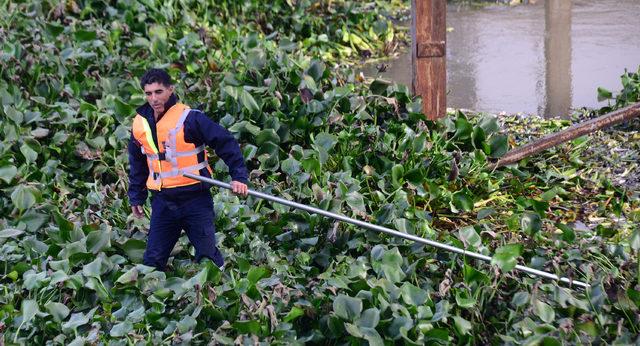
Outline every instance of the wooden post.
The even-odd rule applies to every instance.
[[[414,94],[422,96],[423,106],[423,112],[430,120],[445,116],[446,110],[446,0],[412,0],[412,64],[413,74],[412,87]]]
[[[570,115],[569,112],[572,101],[571,86],[572,82],[571,65],[571,56],[572,52],[571,41],[571,32],[572,0],[545,0],[545,42],[544,46],[546,67],[545,74],[545,83],[546,97],[545,116],[550,117],[559,116],[566,117]]]

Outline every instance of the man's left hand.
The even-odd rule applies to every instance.
[[[244,196],[248,196],[248,189],[247,185],[238,181],[232,181],[231,184],[230,183],[233,193]]]

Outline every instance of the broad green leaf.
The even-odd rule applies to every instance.
[[[17,110],[14,107],[6,105],[3,107],[5,115],[10,119],[17,125],[21,125],[23,121],[24,118],[23,113]]]
[[[354,210],[362,212],[366,212],[364,200],[362,195],[356,191],[354,191],[347,194],[346,199],[347,204]]]
[[[469,138],[471,135],[473,131],[473,127],[472,126],[467,119],[461,116],[460,116],[456,119],[455,124],[456,131],[455,136],[455,138],[459,140],[463,140]]]
[[[94,277],[99,278],[101,273],[102,267],[103,262],[102,257],[98,257],[93,261],[84,266],[82,271],[85,276],[90,277]]]
[[[252,334],[257,335],[260,333],[261,327],[260,322],[259,322],[255,320],[248,320],[246,321],[237,321],[232,323],[233,328],[238,331],[239,334]]]
[[[21,304],[21,311],[22,319],[23,317],[22,323],[28,323],[40,312],[38,304],[35,300],[23,300]]]
[[[478,126],[483,129],[484,133],[487,135],[489,135],[499,130],[499,126],[496,117],[491,115],[483,115],[479,122],[478,121]]]
[[[97,254],[103,250],[110,247],[110,238],[111,232],[107,230],[98,230],[90,232],[87,236],[86,241],[87,251]]]
[[[122,248],[131,261],[141,263],[142,261],[144,252],[146,247],[146,243],[144,241],[135,239],[128,239],[122,246]]]
[[[397,164],[393,166],[391,171],[392,175],[392,182],[395,187],[399,187],[401,184],[401,180],[404,176],[404,168],[401,164]]]
[[[476,299],[472,296],[471,296],[465,291],[457,291],[455,296],[456,302],[457,305],[463,308],[470,308],[474,307],[476,303]]]
[[[2,179],[5,183],[9,184],[14,178],[17,174],[17,168],[12,165],[8,165],[10,166],[6,166],[0,167],[0,179]]]
[[[527,212],[522,215],[520,220],[521,230],[527,234],[533,235],[541,230],[542,226],[542,222],[540,216],[536,213]]]
[[[131,321],[127,320],[124,321],[116,324],[111,328],[109,335],[113,337],[122,337],[126,336],[129,332],[133,331],[133,325]]]
[[[260,131],[260,133],[256,136],[255,141],[258,146],[262,145],[267,142],[278,143],[280,143],[280,138],[274,129],[267,129]]]
[[[454,324],[457,331],[460,335],[465,335],[469,333],[473,328],[470,322],[463,318],[459,316],[453,316]]]
[[[517,258],[521,255],[523,248],[522,244],[510,244],[499,247],[497,250],[491,261],[491,263],[499,266],[504,272],[512,270],[516,266],[517,262]]]
[[[466,211],[472,211],[474,206],[474,203],[471,197],[467,194],[465,190],[462,190],[458,191],[452,195],[452,201],[455,207],[455,208],[460,209]]]
[[[365,310],[357,321],[356,324],[361,327],[370,328],[375,328],[378,324],[380,320],[380,311],[376,308],[370,308]]]
[[[291,157],[289,157],[289,158],[281,162],[281,170],[287,174],[287,175],[292,176],[298,172],[300,171],[300,162],[295,159]]]
[[[363,308],[363,304],[361,299],[347,296],[341,294],[336,297],[333,302],[333,310],[337,316],[348,321],[353,321],[358,318],[359,318]]]
[[[0,231],[0,238],[12,238],[17,239],[19,235],[20,235],[24,233],[24,231],[17,229],[10,228]]]
[[[501,157],[506,154],[509,149],[508,142],[508,136],[498,134],[493,136],[489,139],[489,143],[488,143],[490,150],[487,154],[493,158],[497,158]]]
[[[252,95],[247,91],[243,89],[241,93],[240,94],[240,101],[244,107],[246,109],[250,112],[256,112],[260,110],[260,108],[258,104]]]
[[[423,304],[427,301],[429,297],[428,293],[424,290],[410,283],[406,282],[400,288],[403,301],[407,304],[415,306],[419,306]]]
[[[138,277],[138,270],[136,267],[132,267],[126,272],[121,275],[116,281],[117,283],[126,284],[132,283],[137,281]]]
[[[630,245],[633,250],[636,251],[636,256],[640,247],[640,230],[636,229],[632,234],[630,242]]]
[[[259,280],[269,275],[269,270],[263,267],[250,267],[252,268],[248,271],[247,278],[250,283],[255,285]]]
[[[320,132],[322,133],[317,134],[314,139],[314,144],[320,147],[321,147],[328,152],[333,148],[338,141],[337,137],[331,134],[329,134],[325,132]]]
[[[481,246],[482,242],[480,237],[476,231],[473,226],[469,226],[462,228],[459,232],[459,236],[458,238],[465,244],[467,244],[475,248],[477,248]]]
[[[284,318],[283,321],[285,322],[289,322],[293,321],[299,317],[304,315],[304,310],[301,308],[294,306]]]
[[[543,321],[547,323],[552,323],[555,319],[555,313],[553,308],[549,305],[537,299],[533,300],[533,309],[535,314]]]
[[[38,153],[31,148],[30,146],[25,143],[23,143],[20,148],[20,150],[25,159],[27,163],[27,164],[31,164],[35,162],[36,161],[38,157]]]
[[[81,30],[77,30],[74,34],[76,40],[79,41],[91,41],[96,39],[97,35],[95,31],[84,30],[80,29]]]
[[[33,206],[36,202],[36,197],[31,187],[21,184],[16,187],[12,193],[11,198],[13,205],[17,208],[22,211],[27,209]]]
[[[70,309],[65,305],[61,303],[51,301],[45,305],[45,307],[49,313],[53,316],[54,320],[59,323],[66,319],[70,312]]]
[[[315,81],[319,81],[322,77],[326,68],[324,63],[320,61],[316,60],[313,60],[307,72]]]

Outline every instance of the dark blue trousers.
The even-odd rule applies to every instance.
[[[195,248],[196,262],[206,257],[211,259],[217,266],[222,266],[224,262],[222,255],[216,245],[213,202],[209,191],[183,200],[170,200],[160,194],[153,197],[150,230],[146,248],[143,259],[143,264],[155,267],[159,270],[164,270],[171,252],[184,229],[191,243]]]

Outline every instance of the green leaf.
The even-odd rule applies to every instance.
[[[429,297],[428,293],[424,290],[410,283],[405,282],[400,290],[404,303],[415,306],[419,306],[425,303]]]
[[[17,239],[18,236],[24,233],[24,231],[16,229],[10,228],[9,229],[5,229],[1,231],[0,232],[0,238],[12,238]]]
[[[301,308],[294,306],[284,318],[283,321],[288,323],[292,321],[293,321],[299,317],[304,315],[304,310]]]
[[[133,331],[133,325],[131,321],[127,320],[124,321],[114,325],[111,329],[109,333],[111,337],[122,337],[127,336],[129,332]]]
[[[287,175],[292,176],[296,173],[300,171],[300,162],[295,159],[291,157],[289,157],[289,158],[281,162],[281,170],[287,174]]]
[[[87,236],[86,241],[87,251],[97,254],[105,249],[110,248],[110,236],[111,232],[107,230],[98,230],[90,232]]]
[[[462,244],[467,244],[475,248],[477,248],[482,244],[480,236],[478,234],[473,226],[469,226],[462,228],[459,232],[459,236],[458,238],[464,243]]]
[[[255,285],[259,280],[269,275],[269,270],[263,267],[251,267],[247,275],[247,278],[251,284]]]
[[[82,271],[85,276],[90,277],[94,277],[99,278],[100,276],[103,262],[102,257],[97,257],[95,260],[84,266],[83,267]]]
[[[633,233],[631,237],[630,243],[630,247],[637,253],[640,248],[640,230],[636,229]]]
[[[510,244],[499,247],[496,252],[491,261],[491,263],[499,266],[502,270],[506,272],[512,270],[516,266],[517,262],[517,257],[521,255],[523,248],[523,244]]]
[[[250,112],[256,112],[260,110],[260,108],[257,103],[253,96],[247,91],[243,89],[240,95],[240,100],[245,109],[246,109]]]
[[[5,115],[10,119],[17,125],[21,125],[24,119],[24,117],[23,113],[17,110],[14,107],[6,105],[3,107]]]
[[[459,316],[453,316],[455,328],[460,335],[465,335],[467,334],[473,329],[471,323],[465,319]]]
[[[237,321],[232,323],[233,328],[238,331],[239,334],[250,334],[259,335],[261,328],[261,326],[259,322],[254,320],[250,320],[246,321]]]
[[[370,90],[372,94],[379,95],[386,95],[386,92],[387,88],[390,84],[389,82],[377,79],[370,84]]]
[[[452,195],[452,201],[454,205],[457,209],[460,209],[466,211],[472,211],[474,206],[473,200],[469,196],[466,192],[468,191],[462,190],[458,191]]]
[[[521,230],[529,235],[533,235],[541,230],[542,226],[542,222],[540,216],[536,213],[525,212],[521,217],[520,222]]]
[[[497,121],[497,117],[490,115],[483,115],[479,122],[478,123],[477,127],[478,126],[483,129],[484,132],[487,136],[499,130],[499,126]]]
[[[280,138],[274,129],[267,129],[260,131],[260,133],[256,136],[255,140],[257,145],[260,146],[267,142],[276,143],[274,144],[280,143]]]
[[[325,64],[322,62],[317,60],[313,60],[308,70],[307,69],[307,74],[312,77],[315,81],[319,81],[322,77],[326,68]]]
[[[6,166],[0,167],[0,177],[4,182],[8,184],[11,183],[14,178],[17,174],[17,168],[12,165],[8,165],[10,166]]]
[[[28,323],[40,312],[38,304],[35,300],[23,300],[21,306],[22,323]]]
[[[70,309],[65,305],[61,303],[51,301],[45,305],[45,307],[49,313],[53,316],[54,320],[59,323],[63,321],[69,314],[70,313]]]
[[[504,135],[499,134],[492,136],[489,140],[489,145],[490,151],[488,155],[493,158],[497,158],[501,157],[508,152],[509,148],[508,143],[508,137]]]
[[[347,194],[346,199],[347,204],[354,210],[362,212],[366,212],[364,200],[362,195],[356,191],[354,191]]]
[[[331,134],[329,134],[325,132],[320,132],[322,133],[317,134],[314,139],[314,144],[322,148],[326,151],[329,152],[335,145],[338,141],[337,137]]]
[[[38,157],[38,153],[31,148],[30,146],[25,143],[24,142],[20,148],[21,152],[25,158],[27,164],[31,164],[35,162],[36,161]]]
[[[403,260],[397,248],[393,248],[392,250],[385,251],[385,252],[382,258],[382,263],[381,268],[384,274],[387,279],[394,283],[402,281],[405,275],[401,267]]]
[[[455,136],[455,138],[459,140],[463,140],[469,138],[473,131],[473,127],[472,126],[466,118],[462,116],[460,116],[456,119],[455,124],[456,132],[454,136]]]
[[[96,39],[97,35],[95,31],[90,31],[79,29],[81,30],[77,30],[74,34],[76,40],[79,41],[92,41]]]
[[[605,100],[613,98],[613,97],[612,93],[608,90],[604,88],[600,87],[598,87],[597,90],[597,96],[598,102],[601,102]]]
[[[555,319],[555,313],[553,308],[548,304],[536,299],[533,303],[533,309],[535,314],[543,321],[547,323],[552,323]]]
[[[401,183],[401,180],[404,176],[404,168],[401,164],[397,164],[393,166],[391,171],[392,175],[392,184],[396,187],[400,187]]]
[[[370,308],[365,310],[357,321],[356,324],[360,327],[371,328],[375,328],[378,324],[380,320],[380,311],[376,308]]]
[[[353,321],[357,318],[359,318],[363,308],[363,304],[361,299],[347,296],[341,294],[336,297],[333,302],[333,310],[337,316],[349,321]]]
[[[138,263],[142,262],[144,252],[146,247],[146,243],[144,241],[135,239],[128,239],[122,246],[123,250],[132,262],[138,262]]]
[[[32,188],[22,184],[17,186],[14,190],[11,195],[11,200],[15,207],[22,211],[23,211],[33,206],[36,202],[36,197],[34,193]]]
[[[469,296],[466,291],[457,291],[455,297],[457,305],[463,308],[470,308],[474,307],[476,303],[476,299],[472,296]]]

